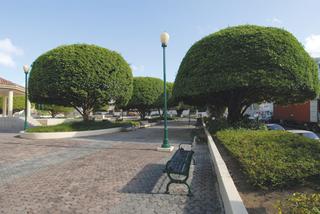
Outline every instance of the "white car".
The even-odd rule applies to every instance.
[[[319,136],[314,133],[314,132],[303,130],[286,130],[292,133],[294,133],[308,138],[320,141],[320,140]]]
[[[277,124],[266,124],[268,130],[280,130],[284,131],[285,130],[281,125]]]

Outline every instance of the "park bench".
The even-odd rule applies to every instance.
[[[180,144],[178,149],[167,163],[164,172],[166,172],[170,180],[168,184],[167,183],[166,192],[168,195],[169,191],[169,186],[173,183],[181,184],[185,184],[188,188],[188,196],[192,196],[191,189],[190,191],[190,187],[186,182],[189,176],[189,172],[192,159],[194,161],[193,157],[194,151],[190,150],[186,150],[180,146],[182,145]]]

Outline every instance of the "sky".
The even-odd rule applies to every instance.
[[[134,76],[149,76],[162,78],[162,53],[160,39],[161,32],[166,31],[170,34],[170,40],[167,49],[167,80],[173,82],[177,73],[180,64],[188,49],[197,41],[205,36],[227,27],[244,24],[252,24],[266,26],[273,26],[283,28],[293,33],[312,57],[320,57],[320,26],[318,22],[320,15],[319,11],[320,5],[320,0],[169,0],[158,1],[154,0],[63,0],[0,0],[0,77],[1,77],[24,86],[24,74],[22,68],[23,64],[31,64],[40,55],[60,45],[79,43],[95,44],[119,52],[130,65]]]

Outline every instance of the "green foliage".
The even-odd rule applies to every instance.
[[[205,37],[193,45],[186,54],[179,68],[175,82],[173,92],[175,99],[184,101],[185,103],[195,105],[212,105],[228,107],[228,118],[234,121],[238,120],[245,110],[250,104],[265,101],[280,103],[287,103],[302,102],[315,97],[319,86],[317,65],[294,36],[285,30],[272,27],[265,27],[250,25],[243,25],[224,29]]]
[[[75,109],[74,108],[61,106],[50,104],[38,104],[37,106],[36,104],[36,109],[39,110],[45,111],[49,111],[51,115],[53,118],[57,115],[61,113],[64,114],[66,114],[71,112]]]
[[[177,103],[175,108],[177,112],[177,116],[180,117],[182,114],[184,110],[190,109],[190,110],[194,109],[194,107],[189,105],[187,105],[182,102],[179,102]]]
[[[218,119],[211,120],[213,119],[206,119],[206,124],[210,133],[215,133],[222,130],[229,129],[239,129],[258,130],[267,130],[267,128],[265,124],[257,120],[250,120],[247,118],[242,118],[242,120],[232,123],[225,118],[218,118]]]
[[[301,184],[308,179],[310,179],[320,175],[320,145],[318,141],[313,140],[291,133],[283,131],[257,131],[238,129],[240,130],[226,130],[217,132],[216,135],[218,141],[222,143],[231,154],[234,157],[238,160],[242,167],[244,172],[247,176],[250,183],[255,186],[264,189],[271,189],[287,187],[293,185]]]
[[[167,103],[168,110],[171,106],[172,108],[175,104],[172,96],[173,84],[174,83],[168,82],[166,84]],[[164,105],[164,97],[163,88],[162,90],[162,94],[159,96],[157,101],[156,102],[154,107],[159,109],[159,113],[162,108],[163,110]]]
[[[132,72],[127,62],[117,53],[104,48],[93,45],[81,44],[75,44],[58,47],[45,53],[36,59],[33,63],[31,73],[30,71],[29,86],[30,100],[37,103],[52,104],[64,106],[71,106],[77,109],[86,121],[91,111],[96,108],[106,105],[109,101],[114,100],[118,104],[125,105],[131,97],[132,93]]]
[[[13,112],[16,112],[21,111],[25,109],[25,96],[14,96],[13,99]],[[2,109],[3,97],[0,97],[0,109],[2,113]]]
[[[133,109],[137,109],[140,113],[141,117],[144,118],[147,112],[151,110],[152,108],[156,108],[159,107],[159,100],[160,98],[163,94],[163,82],[161,79],[150,77],[134,77],[133,80],[133,92],[132,97],[128,104],[127,108]]]
[[[284,201],[280,202],[278,206],[279,214],[287,213],[298,214],[320,214],[320,195],[319,193],[309,194],[295,193],[289,197]]]
[[[77,121],[79,122],[64,123],[56,125],[50,126],[41,126],[29,128],[28,127],[27,132],[59,132],[78,131],[83,131],[92,130],[105,129],[119,127],[137,126],[140,124],[139,123],[132,121],[119,122],[101,121]]]

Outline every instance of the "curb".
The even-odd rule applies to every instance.
[[[19,137],[26,139],[59,139],[77,137],[82,137],[98,135],[108,134],[120,132],[125,132],[132,131],[138,129],[138,127],[121,127],[117,127],[115,128],[103,129],[86,131],[82,131],[64,132],[33,132],[27,133],[23,131],[20,132]],[[139,127],[140,128],[145,128],[157,125],[160,123],[151,123]]]
[[[117,128],[101,129],[97,130],[85,131],[62,132],[37,132],[31,133],[33,132],[27,133],[23,131],[21,131],[19,136],[22,138],[29,139],[60,139],[64,138],[81,137],[97,135],[108,134],[115,133],[123,131],[129,131],[128,128],[118,127]],[[129,129],[132,130],[132,129],[133,128]]]
[[[214,166],[217,177],[220,193],[223,202],[224,208],[226,214],[248,214],[244,204],[236,187],[224,161],[219,152],[213,139],[211,135],[208,131],[204,123],[203,122],[203,127],[206,135],[209,149],[212,162]]]

